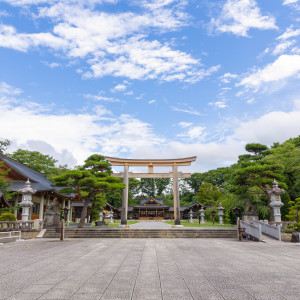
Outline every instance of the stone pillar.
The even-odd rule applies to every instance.
[[[203,207],[201,207],[200,212],[200,217],[201,219],[200,224],[205,224],[204,220],[204,216],[205,210],[204,211]]]
[[[178,167],[176,163],[174,163],[173,167],[172,165],[173,173],[173,191],[174,209],[174,224],[177,225],[181,225],[180,218],[180,206],[179,193],[178,174]]]
[[[50,195],[48,195],[47,198],[46,202],[46,206],[47,208],[50,204]]]
[[[71,217],[72,211],[71,204],[71,200],[68,200],[68,211],[67,218],[67,222],[71,222]]]
[[[15,206],[17,206],[19,201],[19,196],[18,193],[15,197],[14,207]],[[14,214],[17,220],[17,210],[14,210]]]
[[[62,204],[62,208],[63,210],[66,206],[66,200],[64,198]]]
[[[221,203],[219,203],[219,207],[217,207],[219,219],[219,223],[220,225],[224,225],[223,219],[224,213],[224,206],[223,208]]]
[[[193,223],[193,213],[191,208],[190,211],[189,215],[190,217],[189,222],[192,223]]]
[[[129,167],[127,164],[124,166],[123,183],[127,186],[123,189],[122,194],[122,200],[121,219],[121,225],[127,225],[128,205],[128,199],[129,181],[128,173],[129,171]]]
[[[44,207],[44,193],[42,193],[40,199],[39,215],[39,219],[43,219]]]

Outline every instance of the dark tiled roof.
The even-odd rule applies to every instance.
[[[149,208],[156,208],[158,209],[163,208],[167,208],[168,210],[169,206],[164,205],[148,204],[146,205],[142,205],[134,206],[135,209],[142,208],[144,209]]]
[[[59,195],[58,191],[60,188],[54,186],[54,184],[49,180],[41,173],[32,169],[17,161],[2,154],[0,154],[0,161],[3,161],[5,165],[9,168],[27,179],[28,178],[31,182],[31,187],[38,192],[43,192],[50,191],[55,193]],[[9,181],[9,185],[7,188],[8,191],[17,191],[24,187],[25,181],[17,180],[13,181]]]

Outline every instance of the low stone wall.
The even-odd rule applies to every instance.
[[[276,239],[281,240],[281,226],[276,226],[270,225],[266,223],[254,220],[253,219],[253,224],[256,226],[261,226],[262,233],[266,234],[267,235]]]
[[[244,234],[248,238],[255,239],[253,240],[261,241],[262,239],[262,233],[261,226],[259,225],[251,224],[247,222],[241,221],[241,227],[245,229]]]
[[[26,240],[27,239],[32,239],[36,238],[36,237],[38,233],[37,229],[36,231],[21,232],[21,238]]]

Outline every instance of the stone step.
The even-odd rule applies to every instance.
[[[108,229],[90,229],[85,228],[79,229],[67,229],[65,233],[65,238],[234,238],[237,236],[236,229],[223,229],[225,228],[217,229],[152,229],[114,229],[116,228]],[[48,229],[44,235],[44,238],[59,238],[60,234],[54,229]]]

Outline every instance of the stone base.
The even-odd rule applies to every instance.
[[[130,226],[128,225],[118,225],[118,228],[130,228]]]
[[[300,233],[298,232],[294,232],[292,233],[291,242],[298,243],[300,242]]]
[[[182,225],[172,225],[172,228],[184,228],[184,226]]]

